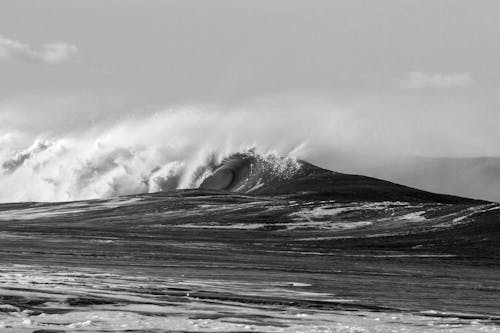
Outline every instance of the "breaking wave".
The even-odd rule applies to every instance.
[[[232,190],[247,192],[258,188],[272,176],[276,179],[288,177],[301,168],[297,160],[304,145],[300,140],[283,140],[283,130],[276,129],[277,119],[250,122],[246,115],[236,114],[232,116],[188,110],[164,112],[145,119],[130,119],[108,128],[94,129],[78,135],[39,137],[28,148],[15,150],[0,149],[0,202],[37,201],[63,201],[78,200],[197,187]]]

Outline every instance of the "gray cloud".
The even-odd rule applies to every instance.
[[[451,73],[443,74],[445,73],[430,74],[419,71],[413,71],[409,73],[409,77],[402,84],[403,87],[409,89],[439,88],[463,87],[474,84],[475,82],[473,78],[470,74],[466,73]]]
[[[28,62],[52,64],[51,65],[78,59],[78,48],[74,45],[63,42],[45,43],[40,49],[36,49],[29,45],[0,35],[0,59],[5,59],[23,62]]]

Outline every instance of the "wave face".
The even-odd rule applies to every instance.
[[[306,176],[311,174],[313,170],[318,171],[322,169],[309,165],[304,162],[291,158],[281,158],[274,155],[263,156],[250,153],[243,154],[239,153],[230,156],[214,169],[212,169],[208,177],[204,178],[199,187],[201,189],[222,190],[247,193],[254,192],[260,189],[279,184],[295,178]]]

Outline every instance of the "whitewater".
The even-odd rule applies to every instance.
[[[64,134],[41,133],[30,138],[17,134],[3,135],[0,147],[0,202],[45,201],[66,201],[108,197],[127,194],[148,193],[167,190],[198,187],[211,171],[225,159],[235,153],[248,153],[269,161],[276,169],[287,168],[299,158],[305,157],[307,141],[316,136],[294,125],[304,122],[306,118],[290,115],[285,112],[258,114],[247,112],[234,112],[227,114],[221,111],[205,111],[199,108],[180,108],[155,113],[144,118],[132,118],[95,126],[81,131],[70,131]],[[315,117],[311,114],[311,124]],[[329,132],[327,127],[323,133]]]

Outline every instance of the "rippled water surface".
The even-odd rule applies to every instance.
[[[500,276],[498,242],[499,205],[486,203],[454,204],[388,201],[374,202],[343,202],[282,196],[247,196],[214,191],[178,191],[165,193],[66,203],[25,203],[0,205],[0,332],[256,332],[500,332]]]

